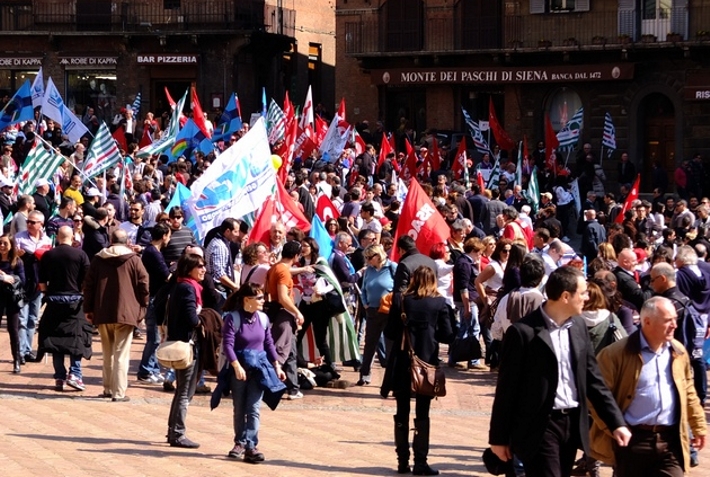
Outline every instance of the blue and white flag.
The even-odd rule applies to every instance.
[[[30,83],[28,79],[24,83],[0,112],[0,131],[9,126],[22,121],[26,121],[34,118],[34,110],[32,104]]]
[[[63,124],[63,116],[62,109],[65,107],[61,96],[55,86],[51,77],[48,80],[46,88],[43,97],[41,106],[42,114],[59,124]]]
[[[141,106],[142,96],[141,92],[139,91],[136,96],[131,106],[131,109],[133,113],[133,118],[138,118],[140,113]]]
[[[612,118],[608,111],[605,115],[603,135],[602,141],[602,145],[607,149],[608,157],[610,157],[616,148],[616,141],[615,128],[613,123]]]
[[[178,182],[176,188],[170,201],[165,211],[168,212],[175,206],[179,206],[185,210],[185,204],[191,196],[191,190],[181,183]],[[190,215],[185,222],[184,220],[184,225],[192,230],[194,236],[196,231],[195,222],[194,218]]]
[[[41,107],[44,95],[45,90],[44,86],[43,73],[41,66],[32,84],[31,89],[32,104],[33,108]]]
[[[568,150],[574,148],[578,142],[580,133],[583,126],[583,119],[584,111],[582,106],[579,109],[563,128],[558,132],[556,136],[559,142],[558,150]]]
[[[276,174],[272,165],[270,149],[264,119],[260,118],[250,130],[236,143],[220,154],[215,161],[191,186],[191,196],[183,206],[187,215],[194,218],[198,238],[202,239],[210,229],[220,225],[226,217],[240,218],[258,209],[273,192],[276,182]]]
[[[480,126],[478,122],[473,121],[472,119],[465,109],[462,107],[463,116],[466,123],[470,130],[475,146],[479,153],[483,154],[490,153],[490,148],[483,136],[481,132]]]
[[[228,102],[223,113],[220,118],[214,130],[212,138],[213,142],[228,140],[231,135],[242,128],[242,122],[238,99],[236,93],[233,93]]]
[[[350,127],[346,127],[343,133],[340,123],[342,119],[336,113],[331,123],[321,144],[320,149],[321,155],[328,154],[330,160],[335,160],[339,158],[350,136]]]

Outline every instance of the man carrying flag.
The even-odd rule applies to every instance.
[[[622,223],[624,219],[625,212],[631,209],[634,201],[638,200],[639,195],[640,181],[640,174],[638,174],[635,180],[629,193],[626,198],[621,211],[616,217],[615,222],[618,223]]]

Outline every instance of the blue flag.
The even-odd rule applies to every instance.
[[[9,126],[19,122],[34,119],[34,111],[32,103],[32,94],[30,81],[26,80],[25,82],[6,105],[0,113],[0,131]]]
[[[212,138],[213,142],[228,140],[233,133],[238,131],[242,128],[242,124],[237,95],[233,93],[230,99],[214,130]]]
[[[266,92],[265,87],[263,87],[262,90],[262,109],[261,116],[265,118],[266,118],[267,114],[267,108],[268,108]]]
[[[318,216],[314,214],[313,218],[312,225],[309,235],[312,238],[318,243],[320,251],[319,255],[324,258],[329,259],[332,253],[334,247],[333,242],[324,225]]]
[[[139,116],[141,107],[142,95],[140,91],[139,91],[136,96],[131,106],[131,109],[133,113],[133,117],[137,119]]]
[[[169,158],[169,163],[174,162],[181,156],[185,156],[187,158],[191,158],[192,154],[195,150],[200,150],[206,154],[212,151],[213,147],[211,142],[194,122],[191,118],[187,120],[184,126],[178,133],[172,146],[168,152]]]

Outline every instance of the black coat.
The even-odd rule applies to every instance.
[[[552,412],[558,381],[558,362],[542,312],[539,308],[508,328],[503,341],[498,379],[490,423],[489,440],[490,445],[510,445],[514,454],[524,460],[537,454]],[[589,428],[588,399],[610,430],[625,426],[624,418],[601,376],[583,318],[575,317],[569,330],[573,370],[577,389],[579,409],[577,426],[583,449],[589,454]]]
[[[639,311],[645,301],[649,299],[653,294],[651,290],[643,291],[640,286],[631,275],[620,267],[618,266],[612,271],[617,279],[617,289],[625,299]]]
[[[603,226],[596,220],[586,221],[583,231],[581,247],[581,252],[586,257],[588,262],[597,257],[599,244],[606,241],[606,232]]]
[[[401,313],[401,303],[399,298],[395,298],[391,307],[387,324],[384,331],[385,336],[393,341],[392,350],[388,359],[381,389],[381,394],[386,397],[390,391],[409,393],[411,384],[409,371],[410,363],[408,348],[402,349],[402,340],[405,329],[409,332],[410,341],[417,357],[431,364],[438,364],[438,343],[452,343],[454,336],[449,317],[449,310],[444,297],[437,297],[415,298],[407,295],[404,299],[404,306],[406,317],[406,327],[402,320]]]
[[[422,254],[415,250],[413,253],[408,253],[402,256],[399,262],[395,273],[393,290],[395,293],[400,292],[404,292],[410,283],[411,277],[415,270],[421,266],[429,266],[436,274],[437,270],[437,266],[434,260],[427,256]]]

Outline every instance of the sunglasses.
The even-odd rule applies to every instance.
[[[265,299],[264,295],[257,295],[259,296],[247,297],[249,298],[258,301],[264,301]]]
[[[43,222],[41,221],[27,220],[27,224],[32,224],[30,225],[38,224],[42,224]]]

